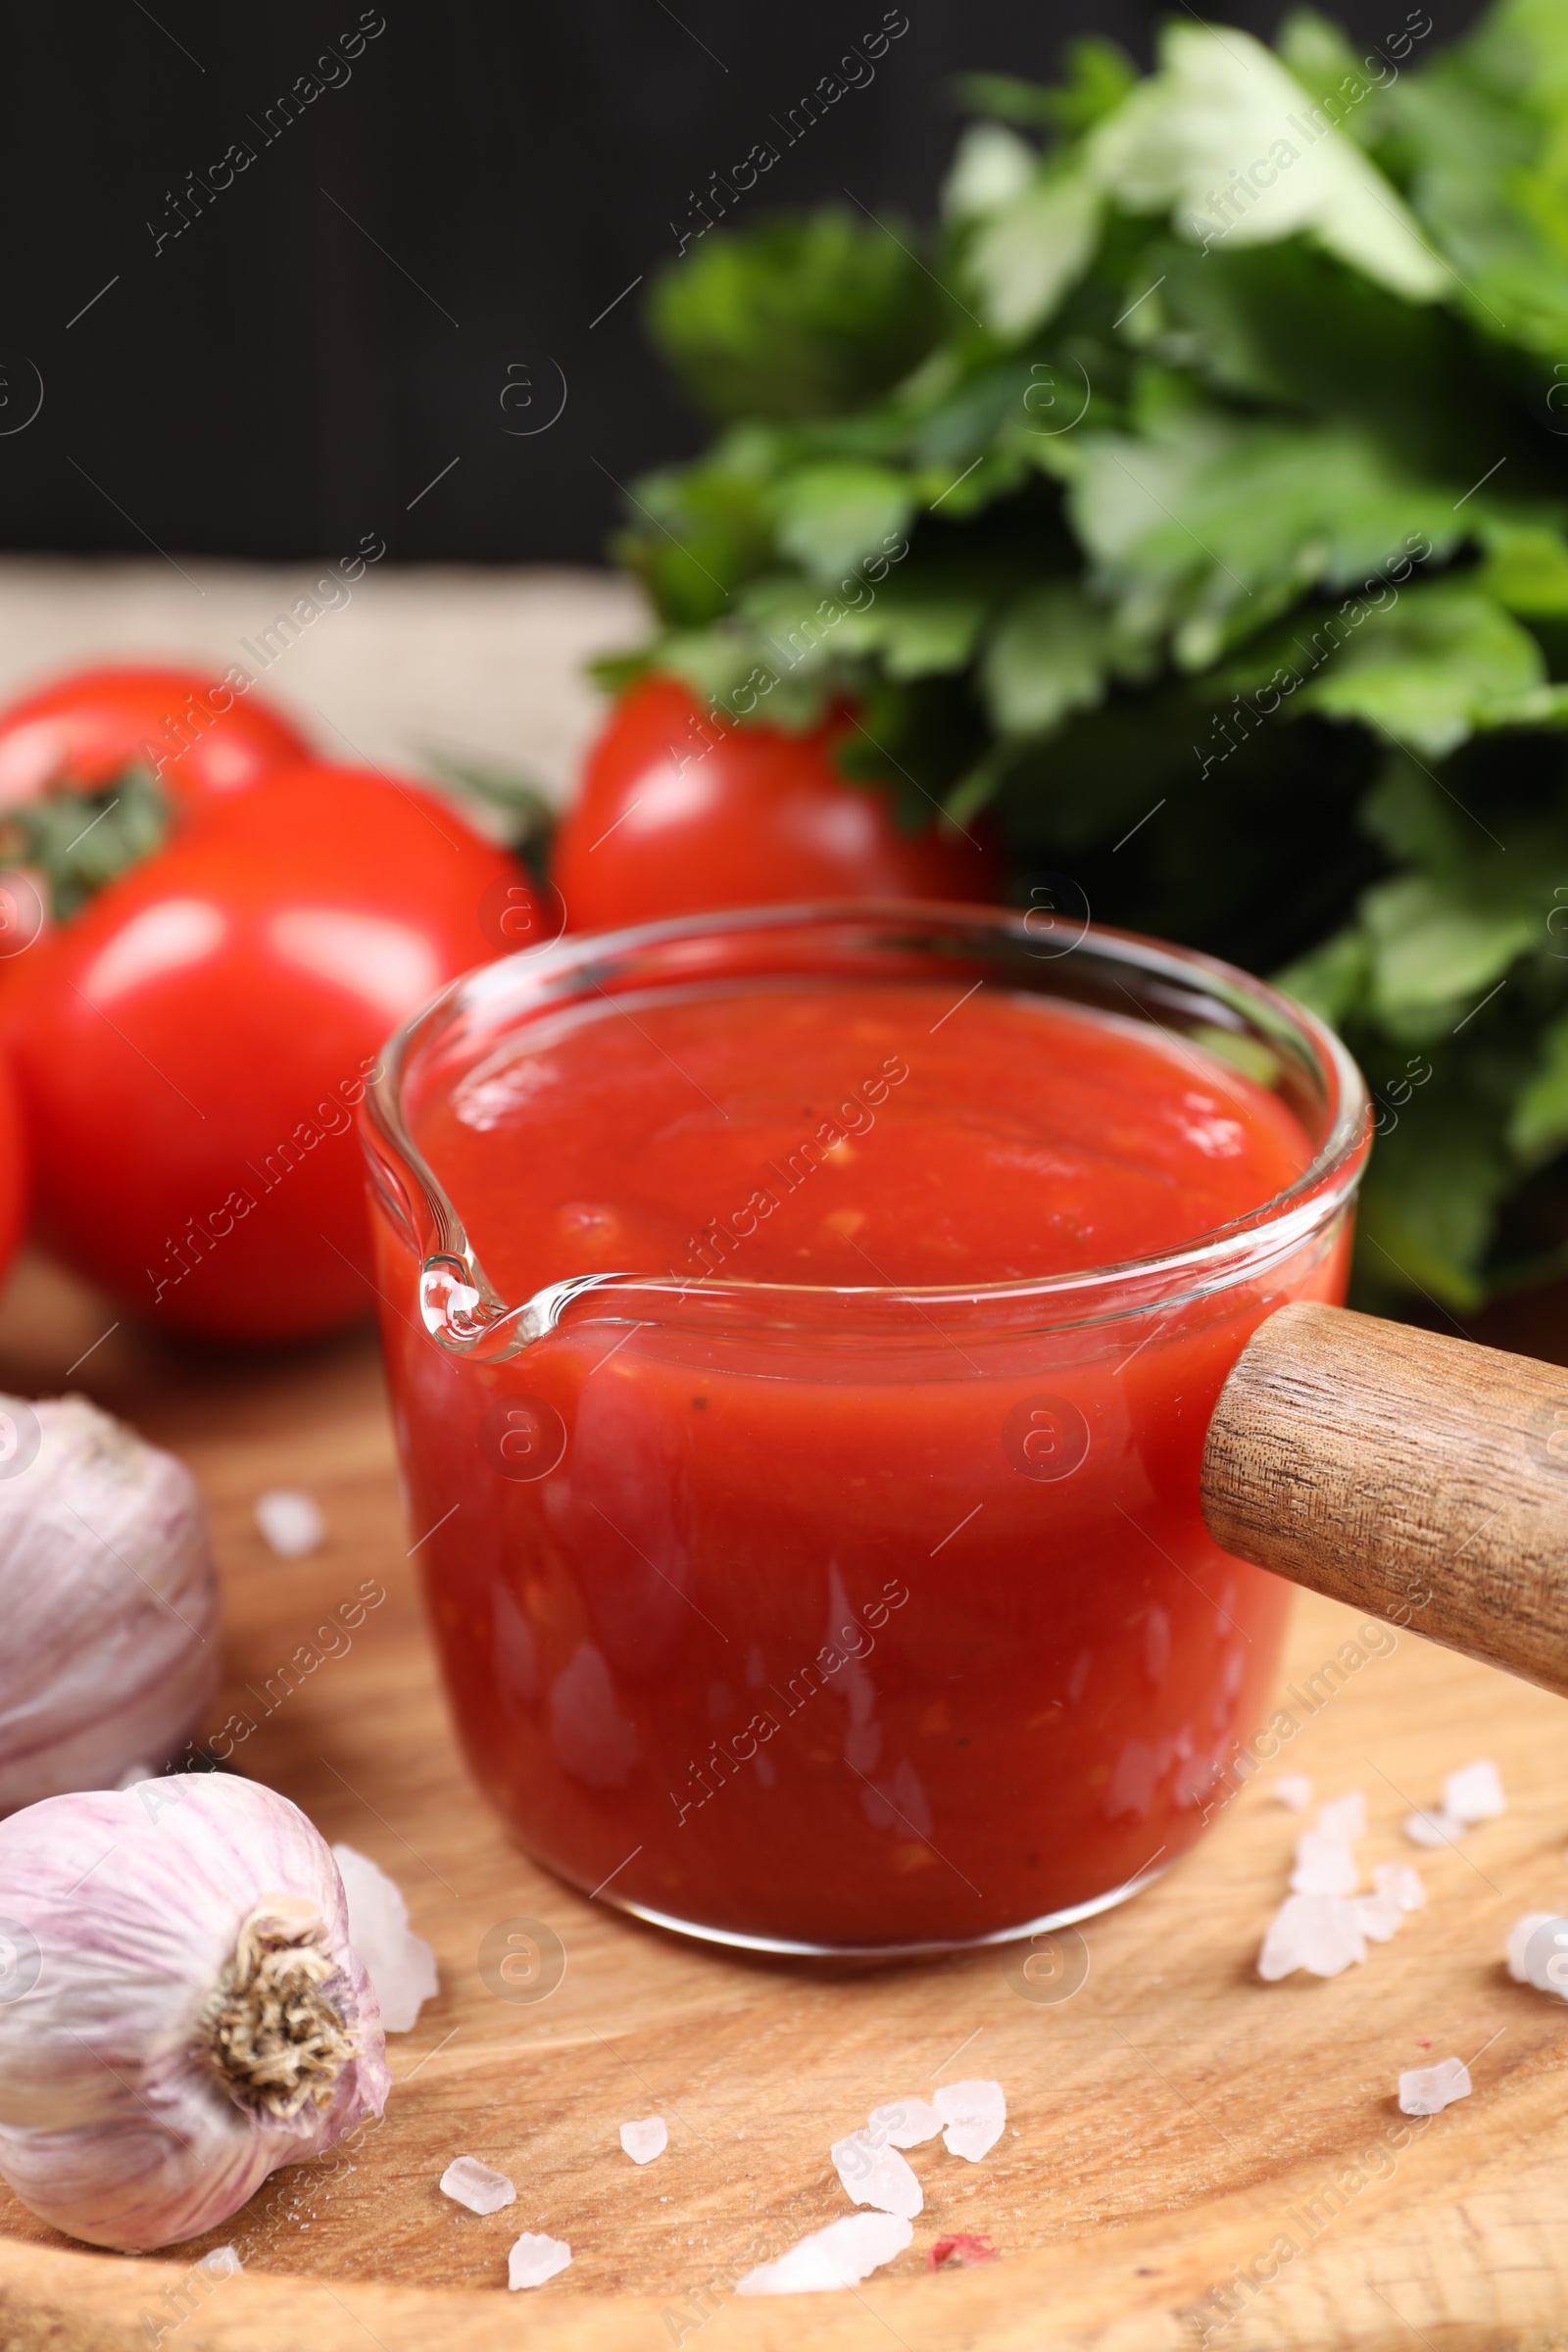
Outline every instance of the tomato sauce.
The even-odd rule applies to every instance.
[[[719,1936],[834,1949],[962,1942],[1087,1908],[1173,1859],[1200,1833],[1218,1774],[1260,1718],[1283,1622],[1285,1588],[1216,1550],[1198,1513],[1198,1464],[1213,1398],[1251,1328],[1286,1298],[1343,1293],[1344,1216],[1257,1277],[1211,1288],[1193,1276],[1119,1312],[1003,1290],[1177,1250],[1270,1201],[1309,1166],[1313,1147],[1286,1103],[1225,1059],[1147,1024],[989,984],[805,977],[607,998],[530,1022],[414,1109],[412,1139],[457,1209],[490,1283],[511,1303],[575,1275],[637,1275],[663,1286],[590,1297],[511,1361],[480,1365],[445,1356],[413,1317],[410,1252],[382,1223],[384,1318],[415,1535],[457,1722],[473,1772],[536,1858],[604,1898]],[[891,1324],[862,1293],[915,1293]]]

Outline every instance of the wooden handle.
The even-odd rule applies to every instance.
[[[1258,1329],[1232,1370],[1210,1420],[1201,1472],[1202,1512],[1210,1532],[1226,1551],[1568,1696],[1568,1370],[1326,1305],[1297,1302],[1278,1311]]]

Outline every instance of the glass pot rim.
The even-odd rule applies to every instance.
[[[1041,946],[1029,927],[1041,910],[908,901],[834,901],[713,911],[559,939],[477,967],[454,981],[390,1038],[361,1108],[361,1137],[376,1198],[420,1263],[419,1309],[426,1332],[447,1351],[480,1362],[506,1361],[570,1319],[732,1329],[929,1334],[938,1313],[1014,1332],[1091,1323],[1186,1299],[1264,1272],[1328,1223],[1352,1200],[1371,1145],[1370,1102],[1361,1072],[1338,1038],[1304,1005],[1221,959],[1123,930],[1082,922],[1067,947]],[[1252,1209],[1175,1248],[1096,1267],[980,1285],[915,1286],[760,1282],[726,1274],[684,1278],[634,1270],[589,1274],[547,1285],[524,1301],[506,1301],[488,1280],[457,1208],[410,1135],[404,1098],[413,1076],[463,1024],[489,1023],[467,1066],[493,1049],[504,1027],[600,995],[613,1002],[607,980],[639,973],[646,985],[848,971],[847,958],[914,951],[1012,961],[1011,984],[1095,1003],[1089,990],[1045,987],[1042,965],[1098,964],[1141,1019],[1179,1039],[1202,1032],[1209,1054],[1226,1035],[1253,1041],[1321,1095],[1323,1133],[1310,1163],[1291,1185]],[[728,972],[711,954],[726,943],[755,955],[772,942],[796,959]]]

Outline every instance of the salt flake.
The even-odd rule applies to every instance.
[[[1405,2115],[1424,2116],[1440,2113],[1452,2102],[1471,2094],[1472,2084],[1467,2066],[1456,2057],[1451,2057],[1431,2068],[1402,2072],[1398,2079],[1398,2107]]]
[[[942,2118],[937,2109],[925,2100],[911,2097],[885,2103],[874,2109],[868,2119],[870,2132],[878,2143],[904,2149],[922,2144],[938,2134],[942,2128]]]
[[[567,2267],[572,2259],[569,2244],[543,2233],[525,2232],[514,2241],[509,2253],[509,2289],[515,2290],[540,2286]]]
[[[1356,1924],[1364,1936],[1374,1941],[1385,1942],[1391,1939],[1402,1924],[1403,1908],[1392,1894],[1379,1892],[1353,1896],[1350,1908]]]
[[[1457,1844],[1466,1825],[1444,1812],[1423,1811],[1409,1815],[1404,1825],[1404,1834],[1414,1842],[1424,1847],[1436,1848]]]
[[[868,2132],[862,2131],[833,2143],[830,2153],[844,2188],[854,2203],[910,2220],[921,2212],[924,2198],[920,2182],[905,2157],[890,2146],[879,2146]]]
[[[1373,1867],[1373,1882],[1378,1894],[1392,1898],[1403,1912],[1412,1912],[1425,1906],[1427,1898],[1424,1884],[1413,1866],[1398,1862],[1384,1862]]]
[[[1364,1792],[1354,1790],[1340,1798],[1324,1805],[1319,1809],[1317,1827],[1320,1833],[1345,1842],[1352,1842],[1364,1835],[1366,1830],[1366,1806]]]
[[[1271,1785],[1271,1793],[1275,1799],[1293,1811],[1299,1813],[1306,1811],[1312,1802],[1313,1783],[1305,1774],[1286,1774],[1277,1777]]]
[[[243,2268],[242,2259],[233,2245],[227,2244],[211,2250],[198,2261],[196,2267],[203,2272],[216,2277],[225,2277],[239,2274]]]
[[[461,2156],[449,2165],[439,2183],[441,2192],[475,2215],[489,2215],[515,2201],[515,2191],[513,2180],[470,2156]]]
[[[1257,1974],[1266,1981],[1277,1981],[1298,1969],[1326,1979],[1366,1958],[1365,1936],[1351,1905],[1344,1896],[1290,1894],[1270,1923],[1257,1963]]]
[[[1290,1882],[1291,1892],[1304,1895],[1329,1896],[1352,1894],[1360,1883],[1360,1869],[1350,1845],[1339,1836],[1321,1829],[1305,1831],[1297,1842],[1295,1865]]]
[[[1000,2137],[1006,2122],[1005,2097],[1001,2083],[990,2080],[969,2080],[938,2087],[933,2103],[944,2123],[944,2143],[949,2152],[974,2162],[983,2158]]]
[[[1521,1917],[1510,1931],[1507,1940],[1506,1953],[1508,1973],[1514,1981],[1525,1984],[1531,1981],[1528,1970],[1531,1943],[1538,1929],[1554,1924],[1554,1915],[1543,1912],[1532,1912]]]
[[[913,2238],[912,2225],[906,2220],[877,2211],[850,2215],[805,2237],[775,2262],[758,2267],[737,2282],[737,2295],[754,2296],[829,2291],[853,2287],[904,2251]]]
[[[1497,1767],[1494,1761],[1482,1759],[1446,1776],[1443,1788],[1443,1810],[1446,1815],[1464,1826],[1502,1816],[1506,1810],[1506,1801]]]
[[[1539,1990],[1568,1999],[1568,1919],[1551,1914],[1536,1912],[1523,1916],[1510,1931],[1506,1948],[1509,1975],[1517,1982],[1530,1984]]]
[[[279,1556],[292,1559],[306,1556],[319,1546],[327,1533],[324,1518],[313,1496],[296,1490],[272,1490],[259,1495],[254,1506],[256,1524],[270,1549]]]
[[[422,2002],[437,1995],[439,1984],[433,1947],[410,1929],[407,1905],[400,1888],[370,1859],[344,1843],[332,1848],[346,1891],[350,1942],[367,1969],[375,1991],[384,2029],[389,2032],[408,2032],[416,2025]]]
[[[654,2116],[642,2120],[623,2123],[619,2128],[619,2139],[624,2152],[637,2164],[644,2165],[654,2160],[665,2151],[668,2139],[667,2129],[662,2117]]]

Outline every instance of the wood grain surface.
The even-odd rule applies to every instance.
[[[162,2344],[178,2352],[479,2352],[524,2340],[538,2352],[726,2352],[1177,2348],[1543,2346],[1568,2342],[1568,2008],[1508,1980],[1500,1960],[1507,1928],[1525,1909],[1568,1909],[1568,1711],[1552,1697],[1386,1627],[1363,1641],[1348,1611],[1313,1596],[1298,1603],[1268,1765],[1226,1808],[1197,1852],[1138,1901],[1086,1927],[1087,1978],[1069,1999],[1031,1999],[1016,1951],[881,1969],[754,1962],[669,1939],[554,1883],[512,1848],[464,1780],[419,1625],[377,1362],[369,1334],[259,1362],[165,1351],[113,1324],[116,1312],[32,1260],[0,1305],[0,1383],[32,1395],[79,1386],[191,1461],[211,1496],[226,1597],[228,1685],[218,1717],[244,1706],[258,1726],[235,1758],[395,1875],[441,1960],[442,1993],[390,2048],[395,2085],[383,2123],[347,2151],[276,2176],[226,2229],[165,2257],[131,2260],[71,2246],[0,2191],[0,2346],[88,2352]],[[856,2292],[772,2302],[734,2298],[736,2276],[849,2209],[826,2151],[876,2103],[975,2073],[1004,2082],[1010,2127],[988,2160],[971,2167],[933,2144],[910,2154],[927,2197],[910,2250]],[[1430,1906],[1341,1979],[1260,1984],[1252,1967],[1266,1921],[1284,1895],[1298,1820],[1268,1794],[1280,1771],[1311,1773],[1323,1798],[1363,1788],[1372,1821],[1362,1858],[1416,1860]],[[515,2006],[487,1991],[476,1959],[486,1930],[516,1917],[546,1921],[566,1947],[566,1975],[547,2001]],[[1403,1816],[1437,1798],[1443,1773],[1483,1754],[1500,1763],[1511,1809],[1435,1855],[1403,1840]],[[308,1487],[326,1509],[329,1542],[306,1562],[274,1560],[253,1529],[255,1494],[280,1483]],[[352,1642],[268,1708],[269,1678],[367,1578],[387,1590]],[[1454,2053],[1471,2064],[1475,2095],[1424,2125],[1397,2114],[1397,2074]],[[452,2155],[471,2152],[515,2178],[517,2204],[481,2220],[442,2199],[436,2181]],[[538,2292],[507,2293],[506,2248],[523,2229],[567,2238],[574,2265]],[[997,2263],[932,2275],[925,2257],[938,2234],[989,2231]],[[669,2122],[668,2153],[641,2169],[620,2154],[618,2124],[654,2112]],[[220,2241],[241,2251],[244,2275],[216,2279],[193,2264]],[[1270,2277],[1223,2305],[1239,2270]]]
[[[1202,1508],[1211,1533],[1227,1549],[1309,1588],[1562,1693],[1568,1693],[1568,1373],[1556,1366],[1331,1306],[1303,1301],[1285,1307],[1259,1327],[1230,1374],[1212,1417],[1202,1464]]]

